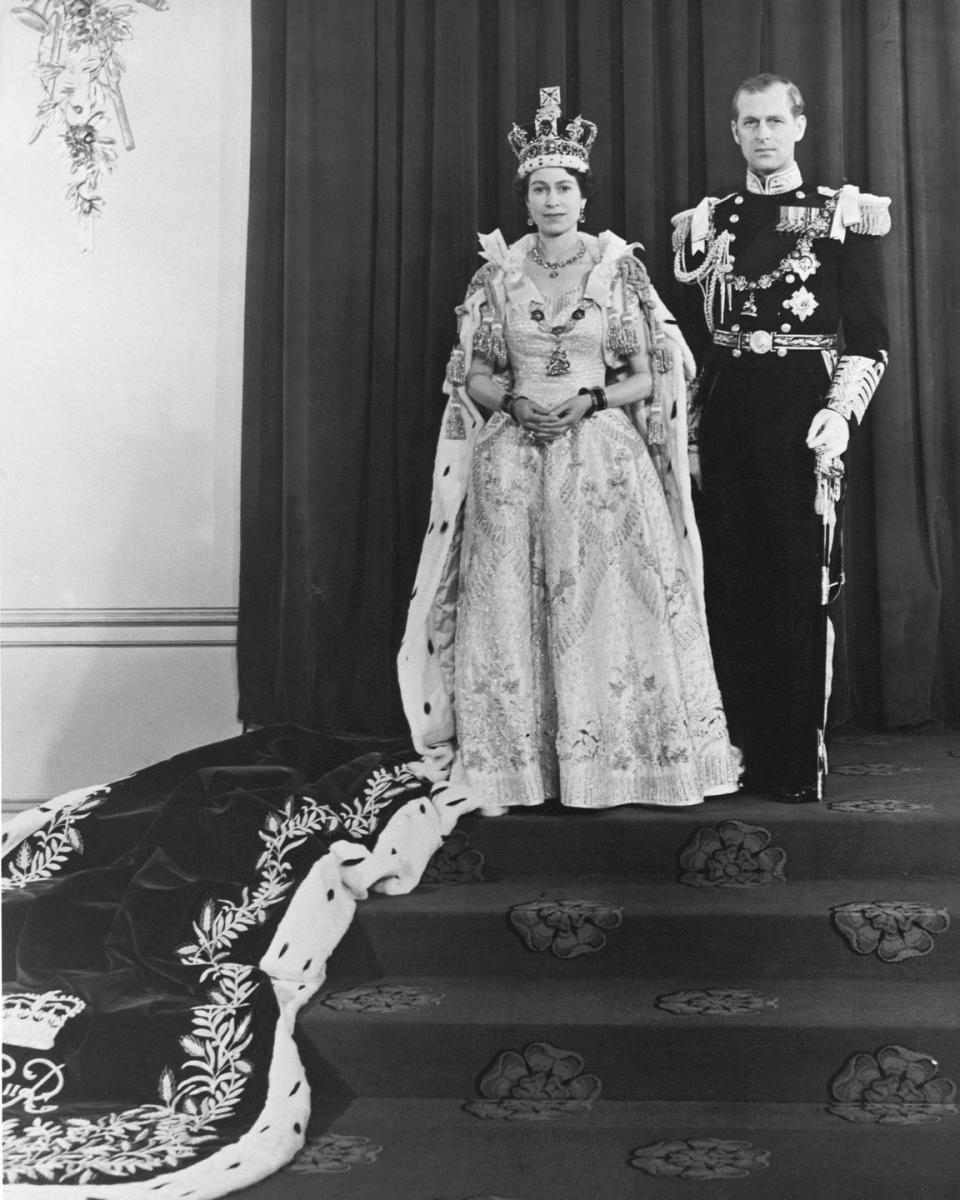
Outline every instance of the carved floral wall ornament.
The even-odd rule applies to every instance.
[[[135,144],[121,89],[121,79],[126,67],[117,47],[132,37],[134,5],[110,0],[32,0],[27,4],[15,6],[10,14],[22,24],[40,35],[35,68],[44,93],[37,109],[37,122],[29,141],[31,145],[50,124],[58,125],[72,181],[67,188],[67,198],[82,227],[82,250],[92,251],[94,220],[100,216],[104,201],[100,193],[102,176],[113,171],[118,157],[114,123],[125,151],[134,150]],[[156,11],[168,10],[168,0],[135,0]]]
[[[599,951],[607,944],[604,930],[613,930],[621,925],[623,917],[623,907],[587,900],[558,899],[554,900],[536,900],[512,907],[508,914],[509,924],[531,951],[540,952],[549,949],[557,958],[568,959]]]
[[[851,1055],[831,1082],[829,1090],[832,1102],[827,1111],[851,1122],[906,1125],[937,1123],[945,1114],[956,1113],[957,1088],[954,1082],[941,1074],[938,1062],[928,1054],[896,1045],[880,1047],[874,1054],[859,1052]]]
[[[922,903],[902,901],[887,902],[874,901],[870,902],[854,902],[834,907],[832,911],[833,924],[855,953],[863,955],[875,954],[884,963],[895,963],[910,958],[929,954],[934,948],[934,935],[943,934],[950,926],[949,910]]]

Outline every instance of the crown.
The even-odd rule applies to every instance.
[[[43,1050],[51,1049],[61,1028],[70,1018],[80,1013],[87,1006],[81,998],[58,990],[39,994],[20,993],[3,995],[3,1041],[12,1045]]]
[[[561,115],[560,87],[540,88],[540,103],[534,124],[522,127],[514,125],[507,138],[518,159],[518,175],[523,176],[541,167],[560,167],[582,171],[589,168],[589,153],[597,134],[597,125],[579,116],[570,120]]]

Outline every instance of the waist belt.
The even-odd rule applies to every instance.
[[[713,344],[732,348],[734,356],[739,356],[745,351],[755,354],[761,355],[774,351],[781,357],[786,355],[788,351],[805,350],[836,350],[838,343],[837,334],[788,334],[771,332],[764,330],[742,331],[738,332],[718,330],[713,333]]]

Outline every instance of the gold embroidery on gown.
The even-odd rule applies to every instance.
[[[556,796],[568,807],[599,808],[630,803],[677,805],[700,803],[706,790],[734,789],[738,771],[728,738],[706,636],[681,559],[661,484],[644,442],[624,410],[609,409],[577,423],[567,435],[549,444],[535,444],[509,417],[494,413],[477,438],[467,490],[456,635],[456,717],[460,761],[467,780],[491,805],[534,805]],[[556,408],[581,388],[605,384],[602,313],[579,289],[542,302],[545,321],[531,320],[528,303],[508,305],[504,324],[515,392]],[[564,324],[578,305],[585,313],[562,338],[572,370],[561,377],[546,376],[555,340],[548,327]]]

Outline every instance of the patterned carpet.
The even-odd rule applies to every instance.
[[[236,1195],[252,1200],[662,1200],[703,1194],[725,1200],[956,1200],[960,1175],[960,1128],[956,1083],[960,1078],[960,732],[842,738],[835,743],[826,804],[793,808],[750,796],[714,800],[695,810],[618,809],[596,814],[525,812],[462,819],[412,894],[366,900],[331,958],[327,980],[300,1020],[300,1037],[314,1099],[306,1148],[285,1171]]]

